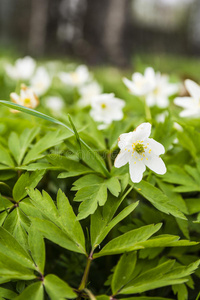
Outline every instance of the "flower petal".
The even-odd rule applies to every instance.
[[[149,144],[149,146],[153,153],[157,155],[160,155],[165,153],[165,149],[163,145],[160,143],[151,138],[148,138],[147,141]]]
[[[125,165],[129,160],[130,156],[128,152],[126,151],[120,151],[118,155],[115,160],[114,165],[117,168],[119,168]]]
[[[196,103],[195,99],[194,99],[191,97],[176,97],[174,100],[175,105],[185,108],[189,108],[193,107]]]
[[[200,86],[198,84],[193,81],[189,79],[188,79],[186,80],[185,81],[185,85],[187,89],[191,96],[195,98],[195,99],[199,99],[200,97]]]
[[[149,136],[151,132],[151,124],[147,122],[148,123],[143,123],[141,124],[135,129],[134,134],[134,139],[137,140],[142,140],[149,137]]]
[[[153,154],[151,154],[147,156],[147,160],[144,161],[145,165],[150,169],[156,173],[162,175],[166,173],[166,167],[162,159],[159,157]]]
[[[143,174],[146,169],[146,168],[143,162],[142,162],[138,160],[135,162],[132,158],[129,162],[129,167],[130,175],[132,182],[137,183],[141,181],[143,176]]]
[[[120,135],[118,139],[118,145],[120,149],[122,149],[126,147],[127,145],[131,144],[134,136],[134,133],[132,132],[128,132],[130,133],[125,133]]]

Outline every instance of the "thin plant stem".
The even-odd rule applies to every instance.
[[[78,290],[81,291],[85,289],[87,282],[90,268],[92,260],[93,260],[93,252],[92,250],[89,256],[88,256],[86,265],[84,273],[79,287]]]
[[[107,152],[107,160],[109,169],[111,172],[112,166],[111,153],[110,151],[108,154]]]

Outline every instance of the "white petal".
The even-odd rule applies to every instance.
[[[154,106],[155,104],[156,106],[156,101],[155,96],[151,93],[147,95],[145,101],[146,99],[146,104],[150,107]]]
[[[162,159],[159,157],[155,155],[152,154],[147,156],[148,160],[144,160],[145,165],[150,169],[156,173],[162,175],[166,173],[166,167]]]
[[[137,159],[136,163],[133,162],[135,162],[132,158],[129,162],[129,167],[130,175],[132,182],[137,183],[141,181],[142,180],[143,174],[146,169],[146,168],[143,162],[142,162],[138,160]]]
[[[134,90],[134,86],[133,82],[126,78],[124,78],[122,79],[124,83],[131,92]]]
[[[191,96],[195,98],[195,99],[199,99],[200,97],[200,86],[198,84],[193,81],[189,79],[188,79],[186,80],[185,81],[185,85],[187,89]]]
[[[127,145],[131,144],[134,136],[134,133],[132,132],[128,132],[130,133],[125,133],[120,135],[118,141],[118,145],[120,149],[122,149],[126,147]]]
[[[178,97],[174,99],[174,103],[178,106],[185,108],[189,108],[193,107],[196,103],[195,99],[194,99],[191,97]]]
[[[148,123],[144,123],[140,124],[135,130],[134,133],[134,139],[137,140],[145,140],[143,139],[148,138],[151,132],[151,124],[147,122]]]
[[[179,113],[180,117],[190,117],[199,116],[200,115],[200,111],[195,109],[191,109],[193,108],[189,109],[186,109],[181,112],[180,111],[180,115]]]
[[[151,67],[147,67],[149,68],[146,68],[144,73],[145,77],[146,77],[151,80],[154,80],[155,78],[155,72],[153,68]]]
[[[163,145],[160,143],[151,138],[149,138],[146,140],[149,144],[149,146],[153,153],[157,155],[160,155],[165,153],[165,149]]]
[[[165,108],[169,106],[169,102],[168,97],[164,96],[160,97],[156,100],[159,100],[157,102],[157,106],[160,108]]]
[[[116,158],[114,164],[115,167],[118,168],[122,167],[123,166],[129,161],[130,155],[127,151],[120,151],[120,152]]]

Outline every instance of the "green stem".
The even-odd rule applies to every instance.
[[[149,122],[153,121],[152,120],[151,111],[149,106],[147,105],[145,99],[144,102],[145,108],[145,112],[146,120]]]
[[[87,283],[89,272],[91,264],[91,263],[93,259],[92,254],[93,256],[93,251],[92,251],[87,259],[87,262],[85,270],[81,281],[80,285],[78,289],[80,291],[84,290]]]
[[[109,169],[111,172],[112,167],[111,154],[111,152],[107,153],[107,160]]]

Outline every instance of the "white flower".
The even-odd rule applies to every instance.
[[[47,71],[44,67],[38,67],[35,74],[32,78],[30,82],[31,84],[31,86],[37,95],[40,96],[46,93],[50,86],[52,81],[50,77],[48,72]]]
[[[79,92],[81,96],[81,97],[78,102],[79,105],[83,107],[88,106],[90,106],[95,96],[100,95],[102,93],[102,89],[100,85],[96,82],[94,81],[90,83],[87,83],[89,84],[83,86],[79,88]]]
[[[11,93],[10,96],[11,100],[15,103],[29,108],[35,108],[39,105],[39,101],[38,98],[32,89],[27,87],[26,85],[22,84],[21,86],[20,95],[19,95],[15,93]],[[14,112],[16,111],[11,110]]]
[[[126,78],[122,78],[124,83],[128,88],[131,94],[138,96],[143,96],[145,95],[154,89],[156,85],[155,74],[155,70],[154,72],[153,68],[150,67],[146,69],[143,76],[142,74],[137,72],[132,74],[132,81]]]
[[[128,163],[129,163],[129,168],[131,180],[136,183],[140,182],[143,176],[143,172],[146,170],[146,166],[156,173],[162,175],[166,172],[166,167],[163,161],[159,156],[160,154],[164,154],[165,150],[162,144],[159,143],[153,139],[149,138],[151,131],[151,123],[142,123],[132,132],[122,134],[119,138],[118,145],[121,150],[115,160],[114,164],[116,168],[119,168]]]
[[[116,99],[113,93],[110,94],[102,94],[94,98],[91,104],[92,108],[90,112],[90,114],[94,120],[98,122],[102,122],[103,124],[108,125],[112,123],[112,121],[117,120],[121,120],[123,117],[123,112],[122,110],[126,103],[122,100],[117,98]]]
[[[156,121],[159,123],[164,123],[166,118],[167,116],[168,118],[169,112],[167,110],[165,111],[164,112],[157,115],[156,117]]]
[[[174,99],[174,103],[179,106],[184,108],[184,110],[180,112],[180,116],[183,117],[199,117],[200,115],[200,87],[198,84],[191,80],[187,79],[186,81],[185,79],[185,85],[187,90],[191,96],[192,97],[178,97]]]
[[[160,108],[164,108],[168,107],[169,103],[169,97],[177,92],[179,88],[177,84],[175,84],[169,83],[169,79],[167,75],[162,75],[158,72],[156,73],[155,74],[155,86],[153,90],[149,92],[146,96],[146,102],[149,107],[156,105]]]
[[[35,69],[36,63],[34,59],[28,56],[25,57],[20,59],[17,59],[14,66],[10,64],[7,64],[5,67],[6,72],[8,76],[14,80],[28,80],[32,76]]]
[[[88,66],[83,65],[79,65],[74,72],[61,72],[59,75],[59,77],[63,83],[71,86],[72,87],[79,87],[83,85],[88,82],[91,78],[91,76],[87,67]]]
[[[45,100],[45,106],[49,109],[56,112],[60,112],[64,107],[64,102],[62,98],[57,96],[49,96],[51,97],[46,97]]]

